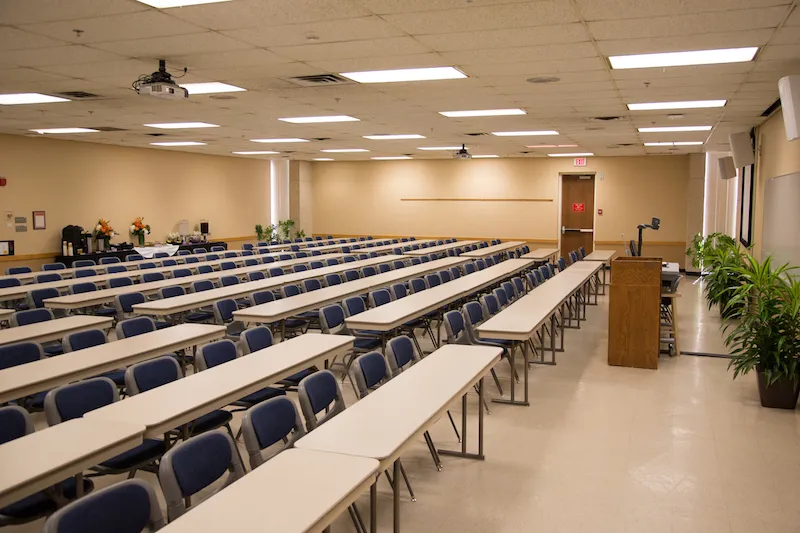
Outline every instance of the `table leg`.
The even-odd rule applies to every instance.
[[[399,461],[395,459],[393,466],[393,477],[394,481],[393,500],[393,530],[395,533],[399,533],[400,529],[400,491],[399,480],[400,478]]]
[[[84,496],[84,479],[83,474],[84,473],[80,472],[75,474],[76,490],[76,498],[80,498]]]
[[[371,485],[370,490],[370,533],[377,533],[377,483],[378,477],[376,477],[375,482]]]
[[[678,297],[673,297],[675,298],[671,298],[672,306],[673,329],[674,341],[676,356],[680,356],[681,352],[680,351],[679,337],[678,326],[678,314],[677,307]]]
[[[484,396],[483,389],[484,379],[482,376],[477,385],[478,389],[478,405],[479,433],[478,437],[479,453],[477,454],[467,452],[467,394],[462,395],[462,424],[461,447],[461,451],[445,450],[439,449],[438,453],[442,455],[454,456],[471,459],[484,460],[483,449],[483,438]],[[500,403],[510,403],[506,401]]]

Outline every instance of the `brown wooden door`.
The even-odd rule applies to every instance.
[[[566,258],[571,251],[584,247],[587,254],[593,252],[594,194],[594,175],[562,175],[561,255]]]

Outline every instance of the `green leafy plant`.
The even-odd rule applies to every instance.
[[[256,224],[255,229],[257,236],[257,240],[262,241],[271,242],[273,239],[275,231],[275,226],[271,224],[265,226],[261,224]]]
[[[300,229],[302,230],[297,231],[296,236],[296,238],[300,238],[301,239],[305,238],[306,234],[305,234],[304,230]]]
[[[284,240],[288,240],[290,238],[291,232],[295,225],[294,220],[290,219],[286,219],[288,220],[279,221],[278,226],[281,235]]]
[[[796,388],[800,377],[800,286],[800,281],[791,276],[793,270],[798,269],[785,264],[773,269],[771,256],[761,262],[746,253],[741,265],[722,267],[739,280],[739,285],[732,290],[726,306],[736,310],[734,314],[738,321],[728,323],[725,327],[726,336],[725,345],[732,349],[732,359],[728,366],[734,370],[734,379],[755,369],[763,374],[767,385],[771,385],[781,378],[790,379]]]
[[[263,225],[259,224],[255,224],[255,230],[257,237],[258,241],[263,241],[265,236]]]
[[[691,258],[692,264],[695,268],[702,270],[707,266],[710,256],[720,247],[732,247],[736,244],[733,238],[727,235],[717,232],[704,237],[699,233],[695,235],[690,245],[685,252],[687,256]]]
[[[718,304],[722,318],[730,318],[736,314],[735,306],[728,305],[733,295],[733,291],[741,285],[742,281],[741,273],[737,268],[742,266],[745,254],[740,247],[731,241],[730,243],[719,244],[712,249],[704,252],[704,265],[708,273],[703,279],[705,296],[708,302],[709,309]]]

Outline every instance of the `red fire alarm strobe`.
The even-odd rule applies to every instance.
[[[7,180],[4,176],[0,176],[0,186],[6,186],[7,182]]]

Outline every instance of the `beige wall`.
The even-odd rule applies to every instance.
[[[0,135],[0,175],[7,178],[7,186],[0,188],[0,209],[3,213],[0,235],[1,240],[15,239],[17,256],[55,254],[61,250],[61,229],[68,224],[76,224],[88,229],[101,217],[109,219],[115,230],[121,233],[114,241],[132,241],[127,229],[135,216],[143,216],[152,229],[151,239],[163,242],[168,232],[176,231],[178,222],[185,217],[193,227],[203,218],[209,221],[213,238],[239,238],[253,235],[255,223],[269,221],[269,162],[239,158],[212,156],[165,150],[132,148],[81,142],[64,141],[44,138]],[[28,232],[17,233],[6,225],[5,212],[28,218]],[[33,231],[31,216],[33,210],[46,210],[47,230]]]
[[[313,162],[313,229],[315,234],[360,235],[365,234],[470,237],[520,239],[541,244],[556,244],[559,234],[559,173],[596,172],[596,207],[605,213],[595,218],[597,248],[616,248],[621,251],[622,232],[627,240],[635,237],[637,224],[649,222],[654,215],[662,219],[661,231],[647,233],[645,239],[650,245],[646,252],[660,255],[670,260],[683,262],[687,224],[686,216],[690,169],[688,156],[590,158],[586,168],[573,168],[572,159],[538,158],[459,161],[451,160],[356,162]],[[545,202],[435,202],[401,201],[402,198],[532,198],[550,200]]]
[[[755,192],[753,238],[755,254],[760,255],[762,243],[763,203],[763,194],[766,181],[774,177],[800,172],[800,140],[787,141],[785,134],[782,111],[780,109],[759,127],[756,134],[757,146],[756,181]]]

